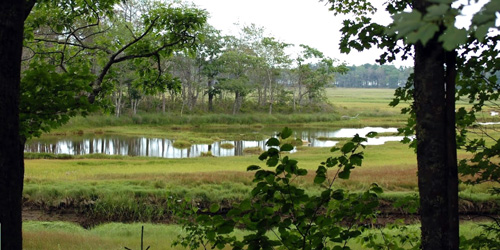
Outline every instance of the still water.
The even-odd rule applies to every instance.
[[[123,136],[102,136],[96,135],[92,137],[65,138],[53,141],[41,140],[32,140],[26,143],[25,152],[51,153],[60,154],[81,155],[98,153],[112,155],[147,156],[152,157],[175,158],[182,158],[197,157],[204,153],[211,151],[212,155],[219,157],[244,155],[244,148],[258,147],[264,150],[268,149],[265,145],[266,140],[253,141],[247,140],[240,140],[234,141],[224,140],[215,142],[211,144],[194,144],[187,148],[175,148],[173,145],[174,141],[166,138],[127,137]],[[372,131],[380,133],[392,133],[397,132],[397,128],[366,127],[364,128],[346,128],[335,130],[306,129],[294,131],[294,136],[304,141],[304,145],[315,147],[330,147],[335,146],[338,142],[335,138],[350,138],[357,134],[363,136]],[[374,138],[369,138],[365,145],[381,145],[388,141],[398,141],[402,140],[403,136],[381,136]],[[230,149],[222,148],[221,144],[232,144],[234,147]],[[278,132],[269,132],[269,136],[275,135]]]

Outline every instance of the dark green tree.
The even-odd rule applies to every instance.
[[[491,1],[485,5],[481,11],[474,16],[470,29],[460,29],[455,26],[455,19],[464,5],[451,0],[391,0],[386,3],[385,8],[392,16],[394,21],[388,28],[376,23],[369,15],[375,11],[371,1],[366,0],[358,1],[329,0],[331,10],[338,14],[353,13],[355,18],[344,21],[341,44],[342,51],[347,53],[352,49],[362,50],[373,47],[386,49],[379,60],[382,64],[393,60],[399,56],[406,60],[410,55],[414,57],[414,73],[407,86],[396,91],[397,99],[391,104],[395,105],[401,100],[409,100],[413,102],[411,108],[402,110],[411,114],[410,122],[404,132],[408,134],[415,132],[417,138],[415,143],[418,163],[418,176],[420,200],[420,209],[422,228],[422,249],[458,249],[459,244],[458,203],[457,147],[463,145],[463,129],[457,146],[456,124],[464,125],[465,110],[456,117],[455,110],[457,76],[471,80],[458,91],[458,96],[469,95],[472,89],[482,89],[478,92],[490,89],[479,86],[488,86],[487,82],[467,77],[463,72],[469,70],[481,74],[498,71],[497,60],[491,62],[481,61],[491,59],[492,54],[499,53],[487,49],[477,57],[469,57],[469,52],[481,47],[488,48],[488,44],[496,43],[498,36],[487,34],[490,29],[498,29],[495,25],[496,16],[500,9],[500,2]],[[488,95],[477,96],[480,103],[490,99]],[[472,115],[478,110],[473,110],[468,117],[469,122],[474,120]],[[489,81],[490,86],[497,83]]]
[[[206,20],[206,12],[193,8],[160,4],[142,16],[142,25],[129,28],[129,36],[109,38],[113,25],[119,25],[120,21],[114,17],[114,6],[118,1],[112,0],[100,1],[52,0],[41,1],[32,0],[28,1],[1,1],[0,6],[0,55],[2,67],[0,74],[2,81],[0,88],[1,96],[0,119],[1,123],[0,166],[0,219],[2,240],[1,249],[22,249],[22,231],[21,204],[24,170],[23,155],[24,143],[27,139],[51,128],[59,126],[76,114],[91,111],[93,106],[110,87],[107,75],[115,64],[126,61],[155,58],[157,62],[164,56],[169,56],[173,51],[190,48],[197,40],[197,30],[202,27]],[[25,61],[21,79],[21,57]],[[162,72],[159,66],[156,72]]]

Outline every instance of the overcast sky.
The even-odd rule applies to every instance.
[[[271,35],[281,41],[298,45],[305,44],[318,49],[330,57],[338,59],[350,65],[359,65],[367,63],[374,64],[381,51],[375,50],[360,52],[352,52],[348,55],[341,54],[338,46],[341,37],[340,28],[345,17],[335,16],[328,9],[324,2],[316,0],[205,0],[188,0],[210,13],[209,23],[216,28],[223,31],[223,33],[237,35],[238,29],[234,24],[248,25],[254,23],[259,26],[265,27],[267,35]],[[391,19],[388,14],[378,13],[374,19],[377,23],[386,25],[390,23]],[[398,61],[396,65],[412,66],[413,62],[409,61],[404,62]],[[478,7],[464,10],[468,12],[476,12]],[[466,18],[460,22],[468,26]],[[375,1],[380,4],[386,1]]]
[[[233,24],[238,23],[245,25],[253,23],[259,26],[265,27],[267,35],[271,35],[283,42],[291,43],[296,45],[305,44],[318,49],[331,58],[336,58],[349,64],[354,64],[358,65],[366,63],[374,63],[379,52],[373,51],[358,53],[352,53],[349,55],[341,54],[339,50],[340,30],[344,18],[340,17],[335,17],[328,9],[325,3],[321,3],[317,0],[254,0],[250,1],[246,0],[190,0],[195,4],[210,13],[209,23],[226,34],[237,34],[238,28]],[[389,16],[380,16],[380,20],[388,24],[391,20]]]

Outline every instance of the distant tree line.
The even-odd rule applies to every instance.
[[[413,67],[397,67],[392,65],[365,64],[358,66],[347,66],[348,70],[346,74],[336,76],[335,81],[335,86],[349,88],[396,88],[404,86],[409,76],[413,71]]]

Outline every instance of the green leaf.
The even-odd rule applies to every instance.
[[[260,169],[261,167],[256,165],[252,165],[248,167],[247,166],[247,171],[254,171]]]
[[[429,40],[435,35],[435,33],[439,31],[439,26],[433,23],[426,23],[420,27],[416,32],[413,32],[407,35],[407,42],[411,44],[416,44],[419,40],[424,45],[426,45]]]
[[[259,156],[259,160],[263,161],[264,160],[268,158],[269,154],[267,151],[265,152],[264,152]]]
[[[229,217],[241,216],[242,210],[237,208],[234,208],[230,210],[227,214],[228,218]]]
[[[276,138],[271,138],[266,142],[266,146],[278,146],[280,145],[280,141]]]
[[[273,158],[269,158],[266,163],[267,166],[273,167],[277,165],[279,161],[280,160],[276,157],[271,157]]]
[[[352,142],[347,142],[346,145],[345,143],[341,149],[341,152],[345,154],[350,153],[348,152],[352,152],[352,150],[357,146]]]
[[[422,16],[420,12],[416,10],[411,11],[413,12],[405,12],[393,15],[393,25],[388,31],[389,34],[397,34],[397,37],[400,38],[407,36],[408,34],[417,30],[422,26]]]
[[[235,226],[235,222],[231,220],[226,220],[224,223],[217,228],[217,233],[220,234],[228,234],[232,232],[233,232]]]
[[[373,131],[368,133],[367,132],[366,137],[371,138],[373,138],[377,136],[379,134],[377,132],[373,132]]]
[[[285,139],[291,136],[293,132],[292,130],[287,127],[285,127],[280,134],[280,137],[283,139]]]
[[[250,200],[246,199],[247,200],[243,200],[240,204],[239,208],[244,211],[250,210],[252,208],[252,204]]]
[[[295,148],[290,144],[285,144],[281,146],[280,151],[284,152],[287,151],[291,151]]]
[[[298,169],[297,171],[297,175],[302,176],[308,175],[306,174],[309,172],[305,169]]]
[[[370,190],[378,194],[379,194],[383,193],[383,189],[380,187],[375,183],[374,182],[371,186]]]
[[[425,21],[434,21],[442,19],[442,17],[446,14],[447,14],[450,9],[450,6],[447,4],[439,4],[435,5],[432,5],[427,8],[427,12],[423,19]]]
[[[338,176],[340,177],[338,178],[345,179],[349,179],[351,171],[350,173],[350,170],[346,169],[342,171],[341,171]]]
[[[323,183],[326,179],[326,176],[323,174],[317,174],[315,178],[314,177],[314,182],[315,184],[319,184]]]
[[[456,48],[461,45],[466,43],[467,39],[467,31],[464,29],[457,29],[456,27],[452,26],[453,27],[448,27],[444,32],[439,38],[439,41],[443,43],[444,50],[445,49],[449,51],[450,51]]]
[[[360,153],[356,154],[351,155],[349,159],[351,164],[357,166],[361,166],[363,158],[364,158],[362,154]]]
[[[481,25],[478,26],[475,33],[476,38],[480,41],[484,41],[485,38],[488,32],[490,27],[494,26],[495,22],[491,22]]]
[[[220,207],[220,205],[216,203],[210,205],[209,210],[211,213],[215,213],[219,211]]]
[[[343,200],[344,198],[344,191],[341,189],[337,189],[339,190],[335,190],[332,194],[331,197],[336,200]]]

